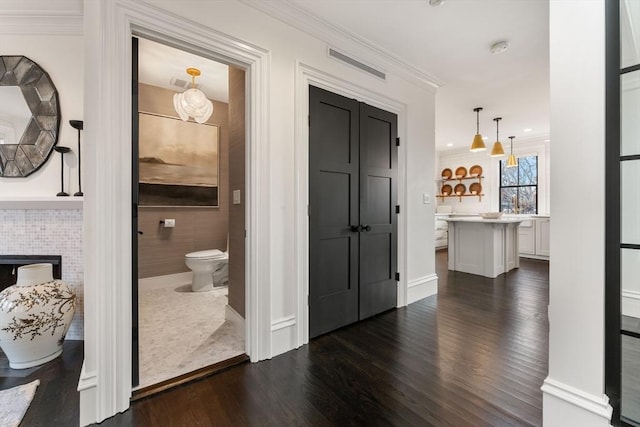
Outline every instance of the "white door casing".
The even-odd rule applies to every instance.
[[[80,424],[84,425],[102,420],[128,408],[131,391],[131,315],[132,311],[131,190],[131,36],[138,35],[203,56],[244,68],[247,72],[247,206],[246,337],[246,352],[254,362],[271,356],[269,216],[269,81],[270,53],[266,50],[149,5],[129,0],[88,1],[84,3],[85,47],[85,138],[92,143],[86,145],[85,151],[88,174],[85,179],[84,220],[85,242],[85,359],[78,388],[80,392]]]

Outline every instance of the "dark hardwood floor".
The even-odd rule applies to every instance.
[[[540,387],[547,373],[548,327],[547,317],[548,293],[548,262],[522,259],[520,268],[494,280],[446,270],[446,252],[438,252],[437,269],[440,279],[438,295],[317,338],[308,345],[266,361],[238,366],[210,377],[133,403],[129,410],[100,424],[106,426],[134,426],[303,425],[318,426],[349,425],[488,426],[537,426],[542,424],[542,395]]]
[[[548,262],[521,259],[521,268],[494,279],[447,271],[446,252],[439,251],[436,256],[439,290],[438,295],[311,340],[309,345],[263,362],[243,364],[206,378],[133,402],[129,410],[102,422],[100,426],[202,426],[305,425],[314,426],[357,425],[470,426],[537,426],[542,424],[542,395],[540,387],[547,372],[548,326],[546,313],[548,302]],[[82,359],[82,346],[66,342],[64,356],[21,378],[0,377],[0,390],[38,378],[42,381],[22,426],[78,426],[78,395],[76,390]]]
[[[20,426],[27,427],[78,426],[79,416],[79,395],[77,391],[78,382],[83,360],[83,341],[66,340],[63,345],[63,354],[59,357],[40,366],[17,370],[9,368],[8,360],[4,353],[0,351],[0,391],[39,379],[40,383]]]

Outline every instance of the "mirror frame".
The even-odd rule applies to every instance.
[[[25,56],[7,55],[0,55],[0,86],[18,86],[31,113],[31,117],[27,126],[16,144],[0,144],[0,177],[15,178],[25,177],[36,171],[47,162],[58,140],[61,115],[59,101],[58,92],[49,75],[37,64]]]

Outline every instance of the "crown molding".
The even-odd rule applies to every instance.
[[[0,34],[7,35],[83,35],[83,16],[27,16],[5,15],[0,11]]]
[[[53,2],[49,0],[3,0],[0,10],[0,34],[29,35],[83,35],[83,5],[82,0],[57,0]]]
[[[331,46],[340,46],[340,50],[349,55],[358,58],[380,70],[390,72],[427,89],[432,92],[444,85],[444,81],[423,71],[419,68],[369,40],[325,20],[300,6],[291,0],[274,0],[270,1],[256,0],[237,0],[243,3],[325,42]]]

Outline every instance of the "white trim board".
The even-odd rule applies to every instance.
[[[298,348],[301,344],[298,344],[296,339],[297,331],[296,324],[297,324],[295,316],[291,315],[274,321],[271,324],[272,338],[272,353],[274,356],[288,351],[294,348]]]
[[[192,283],[192,278],[193,276],[191,271],[187,272],[184,272],[160,276],[138,279],[138,290],[145,290],[162,289],[170,287],[186,285]]]
[[[86,365],[84,362],[81,371],[80,378],[77,389],[80,394],[80,407],[95,407],[97,404],[97,378],[95,374],[86,372]],[[82,410],[80,414],[79,425],[83,426],[94,423],[92,413],[85,411],[83,414]]]
[[[431,275],[425,276],[409,281],[407,288],[407,304],[409,304],[434,295],[438,294],[438,277],[435,273]]]
[[[308,86],[313,85],[347,97],[353,98],[398,115],[398,135],[404,143],[400,144],[398,155],[398,202],[403,208],[398,216],[398,235],[397,266],[401,279],[398,283],[398,291],[397,308],[407,304],[407,283],[406,279],[407,265],[407,179],[406,104],[377,93],[351,82],[329,74],[299,61],[296,64],[295,83],[295,131],[294,166],[295,190],[294,273],[298,285],[296,289],[297,311],[296,344],[292,347],[296,348],[309,342],[309,317],[308,304],[309,282],[309,244],[308,240],[309,232],[307,209],[309,202],[308,188],[309,184],[309,173],[308,169],[309,157],[308,141],[309,139],[308,124],[309,107]]]
[[[83,197],[48,197],[0,197],[0,210],[78,210],[82,210],[83,206]]]
[[[85,122],[85,137],[95,142],[86,146],[87,169],[94,172],[86,177],[86,194],[84,210],[85,238],[85,337],[85,367],[79,383],[95,378],[95,387],[81,390],[80,416],[83,424],[99,422],[129,407],[131,392],[132,309],[131,288],[132,282],[131,223],[131,170],[120,166],[131,163],[131,39],[133,34],[141,36],[226,63],[231,63],[247,70],[247,124],[246,255],[246,311],[248,330],[245,349],[253,362],[271,357],[270,302],[270,184],[269,91],[270,55],[269,51],[160,9],[152,5],[133,0],[85,1],[85,73],[93,78],[85,80]]]
[[[574,387],[548,377],[544,381],[541,389],[543,392],[543,406],[545,409],[543,415],[543,421],[545,426],[565,426],[569,425],[594,426],[609,426],[613,410],[606,395],[596,396]]]
[[[228,304],[225,307],[225,320],[230,323],[235,332],[241,337],[246,338],[247,334],[246,329],[245,319],[236,311]]]
[[[83,0],[32,0],[28,1],[22,0],[3,0],[0,10],[0,34],[13,35],[83,35]]]
[[[83,16],[9,16],[0,14],[0,34],[7,35],[83,35]]]

